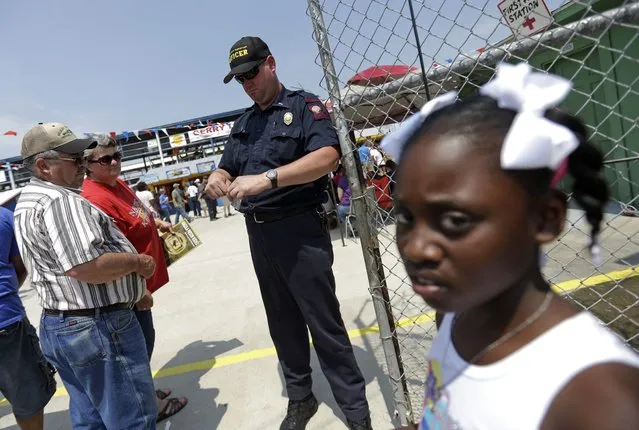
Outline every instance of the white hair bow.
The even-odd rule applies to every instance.
[[[578,145],[578,140],[572,131],[545,118],[544,114],[546,110],[559,104],[567,95],[571,88],[571,82],[558,76],[536,72],[526,63],[515,65],[503,63],[498,65],[495,78],[480,88],[480,94],[493,98],[500,107],[517,111],[518,113],[505,138],[501,153],[501,166],[505,169],[527,169],[548,168],[554,171]],[[457,92],[449,92],[438,97],[425,104],[420,111],[404,122],[397,131],[386,136],[383,140],[381,146],[389,156],[399,162],[404,145],[419,128],[430,114],[456,102]]]
[[[578,146],[579,141],[571,130],[544,117],[545,112],[563,101],[570,91],[572,86],[570,81],[558,76],[536,72],[526,63],[515,65],[503,63],[497,67],[496,77],[479,89],[479,93],[497,100],[499,107],[514,110],[518,112],[504,140],[501,153],[501,166],[505,169],[527,169],[548,168],[554,171]]]

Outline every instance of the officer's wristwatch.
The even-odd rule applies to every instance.
[[[278,175],[276,170],[275,169],[271,169],[266,172],[266,177],[270,180],[272,187],[273,188],[277,188],[278,184],[277,179],[278,179]]]

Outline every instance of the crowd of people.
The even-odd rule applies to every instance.
[[[155,217],[174,224],[178,223],[181,218],[191,222],[196,218],[208,216],[210,221],[218,220],[217,208],[222,206],[224,218],[234,215],[229,200],[225,197],[213,199],[205,193],[204,189],[208,176],[189,181],[186,188],[180,183],[173,183],[170,195],[165,186],[157,186],[152,192],[146,182],[140,181],[135,185],[136,195],[144,205],[147,210]],[[171,214],[176,214],[172,223]],[[205,203],[206,209],[201,205]]]
[[[385,155],[382,150],[370,140],[366,140],[357,145],[357,155],[359,159],[359,163],[366,186],[372,188],[374,201],[373,209],[375,214],[374,222],[378,228],[394,221],[393,212],[393,194],[395,181],[394,177],[397,167],[394,161]],[[352,234],[357,236],[357,232],[354,227],[354,213],[351,207],[351,192],[346,171],[341,163],[331,175],[336,205],[335,209],[340,226],[346,235]],[[348,224],[351,228],[347,229]]]
[[[577,118],[556,109],[571,87],[567,80],[533,72],[528,65],[500,65],[495,79],[481,88],[478,95],[459,100],[454,92],[435,98],[383,140],[381,149],[365,143],[359,150],[362,166],[375,166],[365,177],[376,190],[376,204],[395,218],[397,246],[415,293],[437,312],[438,334],[427,357],[424,408],[419,429],[636,429],[639,422],[639,357],[587,312],[578,311],[551,290],[541,273],[540,247],[557,239],[565,224],[567,198],[554,187],[565,171],[573,177],[573,197],[583,208],[592,228],[590,249],[595,253],[609,189],[602,177],[603,156],[588,142],[585,128]],[[45,429],[43,410],[57,388],[54,375],[57,371],[70,397],[70,416],[73,429],[148,429],[187,406],[186,397],[172,397],[170,388],[155,388],[149,364],[156,340],[152,313],[153,293],[168,283],[169,276],[158,232],[173,228],[163,206],[169,200],[164,189],[156,200],[143,183],[134,192],[119,178],[121,156],[113,138],[79,139],[62,123],[37,124],[23,137],[21,154],[33,177],[21,194],[14,213],[0,209],[0,391],[9,400],[21,429]],[[272,338],[285,382],[288,405],[280,430],[303,430],[318,410],[311,377],[309,332],[322,369],[350,430],[373,429],[365,383],[342,318],[332,269],[333,253],[324,204],[331,171],[339,191],[339,217],[350,215],[350,190],[339,164],[341,149],[329,113],[315,94],[285,88],[277,78],[275,57],[261,38],[244,37],[231,47],[225,84],[235,79],[255,103],[235,123],[218,167],[204,182],[170,190],[177,217],[190,217],[183,208],[188,200],[196,216],[202,216],[199,200],[235,202],[245,218],[250,250]],[[18,288],[27,277],[43,306],[38,337],[19,300]]]

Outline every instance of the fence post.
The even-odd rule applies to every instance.
[[[159,136],[159,132],[156,131],[155,134],[155,138],[157,145],[159,153],[161,164],[161,166],[165,166],[165,163],[163,151],[161,144],[161,141]]]
[[[366,190],[361,172],[355,159],[357,154],[349,137],[349,128],[341,107],[341,100],[338,80],[334,66],[326,29],[318,0],[308,0],[309,9],[330,98],[333,102],[333,114],[343,156],[342,161],[347,174],[352,197],[350,202],[353,206],[369,283],[369,290],[371,294],[389,375],[394,392],[395,414],[401,426],[414,422],[411,404],[403,367],[398,339],[382,262],[376,230],[374,230],[368,222],[371,212],[368,201],[375,201],[374,197],[366,195],[373,190]]]
[[[10,183],[11,189],[17,189],[13,174],[13,170],[11,164],[12,163],[7,162],[5,165],[6,170],[8,178]]]

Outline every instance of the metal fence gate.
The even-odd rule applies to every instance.
[[[560,239],[545,249],[546,259],[545,276],[577,306],[593,312],[631,346],[639,350],[639,276],[639,220],[636,207],[639,178],[639,2],[617,0],[548,1],[547,10],[541,0],[308,0],[308,10],[319,51],[317,63],[324,70],[323,86],[329,95],[352,195],[352,204],[382,342],[387,372],[391,381],[398,425],[417,421],[421,413],[423,381],[426,373],[425,358],[435,331],[432,311],[412,292],[395,246],[392,210],[381,209],[379,201],[387,191],[380,170],[389,168],[359,162],[356,137],[360,134],[383,134],[435,96],[454,89],[464,98],[492,77],[497,63],[526,61],[539,70],[555,73],[571,79],[575,87],[563,106],[586,121],[592,141],[606,154],[605,174],[613,194],[601,236],[603,265],[594,267],[587,252],[588,228],[584,215],[575,207],[569,211],[569,224]],[[361,72],[377,66],[377,70]]]

